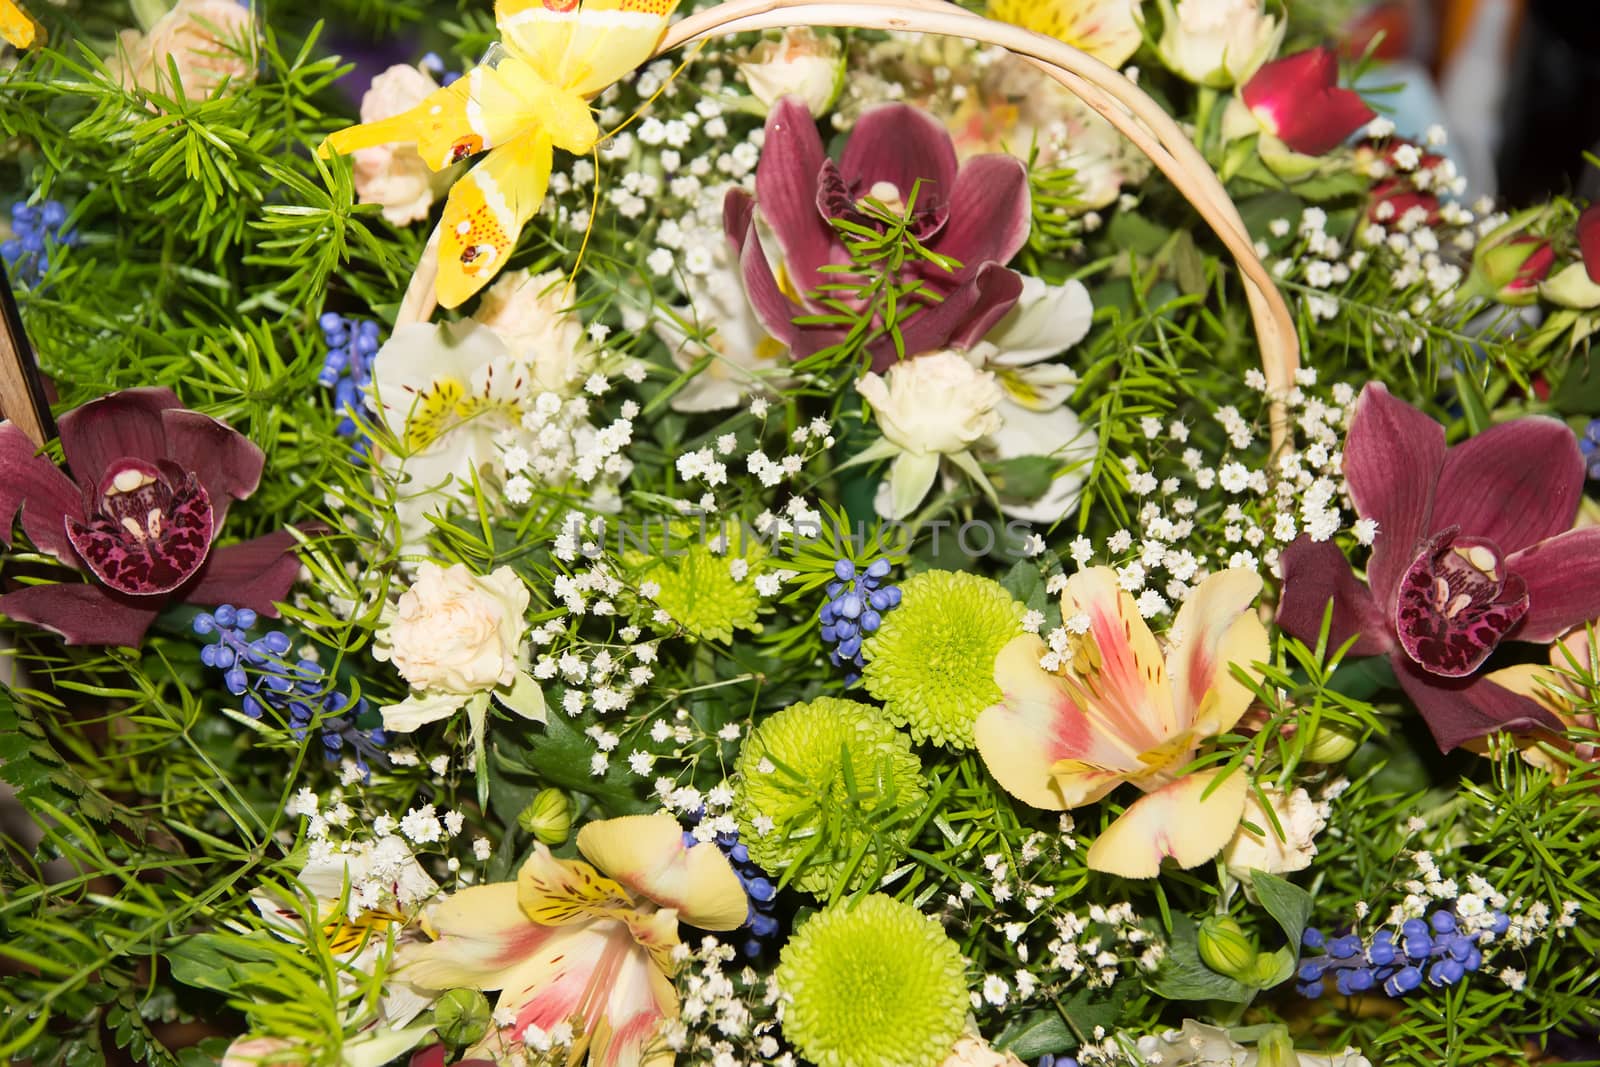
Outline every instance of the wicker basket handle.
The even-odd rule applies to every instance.
[[[1299,343],[1294,317],[1257,253],[1237,209],[1211,167],[1177,122],[1156,102],[1116,70],[1059,40],[979,16],[942,0],[854,0],[849,4],[818,0],[727,0],[671,25],[658,50],[658,55],[711,36],[801,25],[900,30],[969,39],[1001,47],[1028,60],[1070,90],[1141,149],[1208,222],[1239,265],[1258,340],[1264,374],[1273,397],[1281,398],[1292,388],[1299,363]],[[1282,443],[1287,429],[1280,403],[1273,406],[1272,437],[1274,448]]]
[[[1283,443],[1288,427],[1280,399],[1292,388],[1299,363],[1299,342],[1293,314],[1255,250],[1239,213],[1213,170],[1177,122],[1157,103],[1116,70],[1061,41],[970,13],[944,0],[854,0],[848,4],[823,0],[727,0],[715,6],[695,13],[671,25],[658,48],[657,56],[713,36],[801,25],[896,30],[970,39],[998,46],[1030,61],[1084,101],[1146,154],[1212,227],[1239,266],[1259,345],[1263,371],[1272,397],[1272,441],[1274,449]],[[424,321],[432,314],[439,236],[435,230],[402,302],[396,323]]]

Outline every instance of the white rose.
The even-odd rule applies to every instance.
[[[175,63],[184,95],[193,98],[206,98],[226,80],[233,86],[253,79],[256,72],[256,24],[250,9],[234,0],[182,0],[158,20],[146,36],[130,29],[119,35],[117,55],[107,64],[123,87],[171,93],[169,58]]]
[[[1307,867],[1317,852],[1313,839],[1325,827],[1328,813],[1326,804],[1315,803],[1303,788],[1297,788],[1286,797],[1281,790],[1270,786],[1263,789],[1284,835],[1280,839],[1257,793],[1252,790],[1247,799],[1243,820],[1258,827],[1264,832],[1257,834],[1241,825],[1222,854],[1229,872],[1238,880],[1246,881],[1251,870],[1262,870],[1274,875],[1301,870]]]
[[[525,583],[508,567],[500,567],[488,576],[477,576],[460,563],[444,568],[430,561],[421,565],[416,582],[400,597],[393,616],[374,649],[374,658],[391,661],[414,690],[466,695],[512,684],[517,679],[530,595]]]
[[[791,95],[803,101],[814,116],[824,114],[836,99],[844,81],[844,56],[839,40],[833,36],[817,35],[809,26],[787,29],[780,39],[764,41],[748,51],[737,67],[751,91],[769,110],[782,96]]]
[[[967,450],[976,441],[1000,428],[1001,420],[995,409],[1004,395],[993,373],[976,369],[964,356],[951,351],[942,351],[901,361],[890,368],[885,377],[871,372],[855,383],[858,392],[871,404],[877,424],[886,439],[904,451],[919,455],[931,453],[952,454]]]
[[[388,144],[360,149],[353,155],[353,180],[360,203],[381,204],[384,217],[394,225],[406,225],[427,217],[433,203],[448,187],[452,174],[448,171],[435,174],[411,144]],[[361,101],[360,121],[369,123],[391,118],[411,109],[439,87],[427,73],[415,67],[401,64],[391,67],[373,78]]]
[[[1167,66],[1186,80],[1215,88],[1225,88],[1246,81],[1255,70],[1276,52],[1284,36],[1286,20],[1268,14],[1269,0],[1178,0],[1175,11],[1170,0],[1161,0],[1164,29],[1157,48]]]
[[[516,358],[527,362],[532,368],[535,392],[569,393],[574,382],[588,375],[595,351],[585,336],[582,321],[572,310],[564,272],[550,271],[535,276],[525,269],[505,273],[484,292],[473,318],[498,334]]]

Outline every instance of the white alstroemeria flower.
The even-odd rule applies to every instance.
[[[674,364],[686,372],[709,355],[710,361],[671,398],[671,409],[691,413],[731,409],[740,406],[749,394],[778,384],[778,377],[789,362],[788,348],[769,334],[744,294],[742,277],[730,245],[718,235],[707,274],[688,276],[685,283],[690,303],[655,313],[653,329],[672,351]]]
[[[1015,308],[992,330],[975,352],[985,356],[985,366],[994,371],[1006,394],[997,409],[1002,425],[987,437],[987,451],[1001,461],[1030,456],[1042,456],[1057,460],[1061,469],[1045,492],[1033,500],[1001,499],[999,508],[1008,516],[1035,523],[1052,524],[1071,514],[1076,508],[1098,441],[1066,404],[1077,384],[1076,371],[1062,364],[1043,362],[1084,339],[1092,322],[1093,306],[1086,288],[1075,280],[1052,286],[1039,279],[1024,276],[1022,294]]]
[[[1181,1029],[1138,1038],[1137,1045],[1139,1055],[1146,1062],[1159,1062],[1169,1067],[1371,1067],[1370,1061],[1355,1048],[1348,1047],[1338,1054],[1301,1052],[1286,1042],[1286,1033],[1264,1037],[1255,1047],[1246,1047],[1233,1040],[1224,1029],[1187,1020]]]
[[[348,844],[337,850],[327,841],[313,841],[311,855],[296,877],[299,887],[314,899],[315,916],[335,960],[343,965],[339,973],[340,990],[354,994],[362,975],[371,975],[382,967],[386,975],[380,1004],[381,1014],[371,1027],[387,1034],[406,1033],[408,1024],[432,1003],[435,996],[394,975],[393,951],[400,945],[423,938],[420,929],[412,925],[424,905],[438,896],[439,888],[399,836],[390,834],[372,841]],[[308,937],[304,900],[296,902],[274,889],[255,893],[251,900],[269,927],[290,941],[305,941]],[[424,1026],[390,1057],[401,1054],[432,1028]]]
[[[399,483],[395,510],[405,549],[416,549],[428,531],[427,513],[445,514],[462,499],[460,486],[497,459],[496,434],[518,430],[530,372],[526,363],[514,358],[499,333],[473,320],[450,323],[406,325],[397,329],[376,355],[373,365],[373,402],[378,415],[401,445],[400,454],[384,453],[381,466]]]

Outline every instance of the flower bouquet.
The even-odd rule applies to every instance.
[[[1600,394],[1589,345],[1600,319],[1600,209],[1559,200],[1508,216],[1466,190],[1442,128],[1406,129],[1314,6],[1266,0],[865,0],[540,0],[281,3],[0,0],[4,318],[0,426],[0,756],[6,860],[0,874],[0,1056],[19,1063],[895,1067],[1512,1063],[1597,1057],[1600,522],[1586,482],[1600,471]]]

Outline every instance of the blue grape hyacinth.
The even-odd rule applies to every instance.
[[[746,922],[731,933],[745,937],[739,947],[745,958],[755,960],[769,945],[774,944],[781,925],[775,914],[777,889],[765,871],[752,860],[745,845],[740,842],[738,830],[716,833],[712,842],[727,857],[749,900],[749,910]],[[685,830],[683,837],[685,847],[696,847],[700,842],[694,833]],[[688,817],[691,825],[698,824],[704,811],[696,811]]]
[[[859,671],[865,664],[860,650],[864,639],[880,627],[883,615],[901,603],[901,591],[897,586],[881,584],[891,571],[888,561],[879,558],[860,571],[850,559],[839,559],[834,566],[835,579],[826,586],[827,599],[820,610],[819,617],[822,640],[830,646],[830,660],[835,667],[850,664],[854,669],[847,677],[847,684],[853,684],[859,677]]]
[[[378,714],[363,698],[352,703],[346,695],[335,690],[331,680],[320,666],[309,659],[287,660],[292,641],[284,632],[275,630],[252,638],[248,633],[257,623],[256,611],[223,605],[195,617],[191,626],[195,634],[208,640],[201,646],[201,663],[222,673],[223,683],[231,694],[241,699],[241,710],[252,719],[260,719],[269,708],[286,720],[295,738],[303,738],[314,725],[320,736],[326,759],[332,762],[347,752],[365,776],[373,763],[387,765],[381,748],[388,742]]]
[[[358,438],[357,448],[364,451],[367,441],[365,431],[352,414],[364,410],[366,395],[371,385],[373,362],[381,344],[379,324],[375,320],[347,317],[331,311],[321,314],[319,322],[328,351],[318,377],[318,384],[333,391],[334,401],[343,416],[335,431],[338,435]]]
[[[1579,436],[1579,445],[1585,464],[1588,478],[1592,480],[1600,480],[1600,419],[1592,419]]]
[[[1302,938],[1305,948],[1323,951],[1302,961],[1297,973],[1297,991],[1313,999],[1324,994],[1326,978],[1331,974],[1338,993],[1349,996],[1380,989],[1390,997],[1401,997],[1427,984],[1438,987],[1454,985],[1481,966],[1483,955],[1477,944],[1482,932],[1463,930],[1452,910],[1438,909],[1425,920],[1418,918],[1406,920],[1397,932],[1387,928],[1377,930],[1368,941],[1353,933],[1330,939],[1319,929],[1307,928]],[[1493,913],[1488,930],[1497,935],[1509,928],[1509,917],[1498,911]]]
[[[0,243],[0,256],[14,280],[32,286],[37,285],[49,269],[51,247],[70,247],[79,243],[76,232],[65,228],[68,212],[64,205],[54,200],[48,200],[38,205],[30,205],[22,202],[14,203],[11,209],[11,226],[14,236]]]

